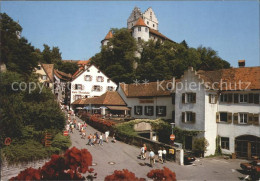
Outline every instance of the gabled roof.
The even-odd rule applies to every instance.
[[[72,103],[72,104],[76,105],[75,104],[79,105],[78,104],[86,105],[88,104],[97,105],[112,105],[121,106],[125,106],[126,104],[119,94],[118,92],[114,91],[107,91],[107,92],[98,97],[96,97],[81,99],[77,100]]]
[[[139,18],[135,24],[134,26],[146,26],[147,28],[147,26],[144,22],[144,21],[140,16]]]
[[[108,40],[112,38],[113,38],[113,36],[112,31],[109,31],[104,39],[104,40]]]
[[[71,80],[72,76],[71,74],[67,74],[61,71],[54,69],[54,74],[60,79],[67,80]]]
[[[173,80],[168,80],[166,81],[150,82],[146,84],[124,84],[122,83],[119,85],[120,87],[123,91],[127,98],[128,97],[157,97],[166,96],[170,96],[172,93],[170,85],[173,85],[171,84],[169,84],[167,88],[167,83],[171,82],[173,83]],[[175,82],[179,80],[175,80]]]
[[[72,76],[73,80],[74,79],[80,75],[80,74],[84,72],[84,67],[80,67]]]
[[[161,38],[165,40],[170,40],[168,41],[174,42],[174,41],[170,39],[158,31],[151,28],[149,28],[149,31],[150,33],[160,37]]]
[[[196,73],[199,77],[201,79],[205,82],[209,83],[208,87],[212,89],[227,90],[243,90],[247,89],[254,90],[260,90],[260,67],[258,66],[256,67],[249,67],[235,68],[223,69],[212,71],[206,71],[200,70]]]
[[[54,64],[41,64],[43,68],[50,80],[52,83],[54,80]]]

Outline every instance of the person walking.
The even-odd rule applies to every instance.
[[[167,152],[165,148],[163,148],[163,155],[162,153],[163,158],[163,162],[167,163],[166,162],[166,156]]]
[[[162,163],[163,164],[162,154],[163,154],[162,148],[160,146],[160,149],[158,151],[158,161]]]
[[[99,142],[99,137],[98,132],[95,133],[96,141],[95,139],[95,144],[98,144]]]
[[[103,145],[103,135],[104,134],[100,133],[99,140],[99,145]]]
[[[144,159],[146,159],[146,156],[147,148],[146,144],[143,144],[144,150]]]
[[[87,144],[91,146],[93,145],[92,139],[93,137],[91,133],[90,134],[88,137],[88,143]]]
[[[114,132],[112,139],[112,142],[115,143],[116,143],[115,134]]]
[[[105,133],[105,137],[107,144],[108,142],[109,131],[106,131]]]
[[[152,149],[150,149],[149,157],[150,161],[150,165],[152,168],[155,162],[155,155]]]
[[[142,147],[141,148],[141,155],[140,153],[141,157],[140,158],[142,159],[140,160],[145,159],[144,154],[145,154],[145,150],[144,146]]]

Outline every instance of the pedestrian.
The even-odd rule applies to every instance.
[[[87,127],[86,121],[84,124],[84,129],[88,128]]]
[[[144,159],[146,159],[146,156],[147,148],[146,144],[143,144],[144,148]]]
[[[115,134],[114,132],[112,139],[112,142],[115,143],[116,143]]]
[[[93,137],[91,133],[88,137],[88,145],[92,146],[93,144],[92,139]]]
[[[155,162],[155,155],[152,149],[150,149],[149,157],[150,159],[150,165],[152,168]]]
[[[69,131],[70,127],[70,125],[68,123],[66,126],[66,131]]]
[[[105,137],[107,144],[108,142],[109,131],[106,131],[105,133]]]
[[[158,161],[162,163],[163,164],[162,154],[163,154],[162,148],[160,146],[160,149],[158,151]]]
[[[74,131],[74,124],[71,124],[71,133],[75,132]]]
[[[144,156],[145,152],[145,149],[143,145],[141,148],[141,155],[140,153],[141,157],[140,156],[141,160],[146,158]]]
[[[100,133],[99,140],[99,145],[103,145],[103,137],[102,133]]]
[[[81,125],[80,121],[79,123],[78,121],[78,129],[80,132]]]
[[[95,144],[99,143],[99,136],[97,132],[95,133],[96,141],[95,139]]]
[[[166,164],[166,156],[167,152],[165,148],[163,148],[163,160]]]

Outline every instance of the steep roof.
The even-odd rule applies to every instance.
[[[206,71],[200,70],[196,73],[200,76],[198,77],[204,80],[204,81],[209,83],[210,88],[214,89],[227,90],[243,90],[247,89],[256,90],[260,90],[260,66],[256,66],[258,67],[250,67],[234,68],[224,69],[212,71]],[[217,82],[219,84],[213,84]]]
[[[170,40],[168,41],[174,42],[174,41],[170,39],[158,31],[153,29],[149,28],[149,31],[150,33],[160,37],[161,38],[165,40]]]
[[[121,83],[120,86],[127,98],[128,97],[157,97],[166,96],[170,96],[172,92],[171,90],[171,86],[170,82],[173,82],[173,80],[166,80],[168,81],[150,82],[146,84],[125,84]],[[179,80],[175,80],[175,82],[177,81]],[[168,88],[167,86],[168,83]]]
[[[135,24],[134,26],[147,26],[144,22],[142,18],[140,16],[139,18]]]
[[[72,75],[70,74],[65,73],[61,71],[54,69],[54,74],[60,79],[66,80],[70,80],[72,77]]]
[[[84,73],[84,67],[80,67],[72,76],[73,80],[74,79],[79,76],[83,71]]]
[[[113,36],[112,31],[109,31],[104,39],[104,40],[108,40],[112,38],[113,38]]]
[[[126,104],[119,94],[118,92],[114,91],[107,91],[107,92],[98,97],[87,98],[74,101],[72,104],[81,104],[88,105],[86,104],[99,105],[110,105],[125,106]]]
[[[42,66],[43,68],[50,80],[52,83],[54,80],[54,64],[42,64]]]

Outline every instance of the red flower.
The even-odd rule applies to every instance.
[[[41,174],[40,169],[35,169],[30,167],[30,168],[25,169],[25,170],[20,172],[18,175],[19,176],[13,177],[10,179],[11,181],[18,180],[24,180],[28,181],[37,180],[41,180]]]
[[[113,174],[111,175],[109,175],[105,177],[105,181],[115,181],[113,180],[122,181],[129,181],[127,180],[135,181],[143,181],[146,179],[142,178],[137,178],[134,173],[131,172],[126,169],[124,169],[121,171],[115,170]]]
[[[172,172],[169,168],[163,167],[163,169],[162,170],[158,169],[152,170],[147,174],[147,177],[153,179],[153,181],[159,181],[163,180],[168,181],[176,181],[176,176],[174,172]]]

